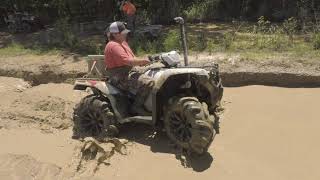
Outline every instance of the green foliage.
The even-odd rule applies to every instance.
[[[223,36],[222,41],[222,46],[225,50],[230,49],[230,48],[232,44],[235,39],[236,35],[236,33],[232,32],[227,32],[229,33],[225,33]]]
[[[180,42],[180,34],[178,30],[174,29],[175,30],[170,30],[165,36],[163,42],[164,50],[166,51],[170,51],[175,49],[178,50],[176,49],[181,49]]]
[[[207,51],[211,54],[218,50],[219,50],[220,46],[218,42],[214,39],[209,39],[207,40],[207,44],[206,51]]]
[[[313,36],[313,48],[317,50],[320,50],[320,33],[315,33]]]
[[[190,50],[199,51],[197,52],[204,51],[207,47],[207,45],[208,37],[206,37],[206,33],[205,32],[201,32],[197,34],[192,36],[188,36],[188,47]]]
[[[191,7],[184,11],[185,14],[187,18],[187,20],[202,19],[206,16],[205,11],[206,13],[206,2],[204,2],[197,4],[198,3],[194,3]]]
[[[257,25],[254,26],[254,30],[252,30],[256,33],[266,33],[270,32],[271,22],[267,20],[264,16],[262,16],[258,18],[258,20]]]
[[[191,6],[184,11],[185,17],[186,15],[187,20],[193,21],[194,20],[204,20],[213,19],[217,10],[219,4],[221,0],[205,0],[203,1],[198,1],[194,2]]]
[[[265,49],[276,51],[281,51],[285,49],[288,45],[288,43],[287,39],[283,35],[279,33],[274,33],[276,34],[268,35],[259,35],[255,36],[253,46],[252,48]]]
[[[296,33],[298,25],[298,21],[293,17],[290,18],[284,21],[282,25],[283,29],[284,32],[288,35],[290,40],[293,41],[294,34]]]
[[[139,55],[150,54],[154,54],[165,50],[164,49],[162,42],[163,41],[162,39],[156,40],[151,40],[146,37],[142,36],[140,37],[135,37],[129,40],[129,42],[130,46],[135,53],[136,54],[139,56]]]
[[[78,39],[75,34],[76,33],[72,32],[71,25],[70,27],[68,18],[63,18],[65,19],[59,19],[56,24],[55,26],[57,31],[60,36],[61,40],[58,42],[57,43],[58,46],[72,48],[70,49],[76,48],[79,43]]]
[[[12,56],[16,56],[30,53],[30,51],[21,45],[16,43],[13,43],[4,48],[0,48],[0,56],[3,57]]]
[[[136,24],[151,24],[151,19],[147,11],[146,10],[142,10],[137,12],[136,20]]]
[[[32,47],[25,46],[17,42],[13,42],[5,47],[0,49],[0,56],[3,57],[8,57],[24,55],[29,54],[37,54],[35,55],[44,54],[56,54],[59,52],[56,48],[52,48],[44,47],[43,46],[39,47],[36,45]]]

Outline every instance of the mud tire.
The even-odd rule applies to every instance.
[[[81,100],[81,101],[74,109],[73,120],[74,124],[73,131],[74,135],[72,137],[77,138],[91,137],[102,138],[108,136],[115,136],[119,133],[116,125],[116,121],[115,116],[111,107],[108,101],[103,98],[96,95],[89,95]]]
[[[180,98],[174,97],[169,100],[167,107],[165,111],[164,125],[168,136],[171,140],[179,146],[193,153],[200,154],[206,153],[208,149],[214,138],[216,133],[214,129],[214,116],[209,115],[208,107],[206,103],[201,103],[197,98],[193,97],[184,97]]]

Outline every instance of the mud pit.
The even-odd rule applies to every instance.
[[[320,89],[292,89],[257,86],[238,88],[226,88],[224,98],[226,110],[221,125],[221,134],[216,138],[207,155],[198,159],[189,159],[187,166],[172,150],[164,135],[152,134],[150,127],[131,125],[123,128],[122,136],[130,140],[127,150],[129,155],[116,154],[110,158],[109,165],[101,165],[93,177],[97,179],[130,180],[151,179],[187,179],[247,179],[279,179],[283,180],[308,179],[315,180],[320,179],[318,168],[320,145],[319,141],[320,135],[318,128],[320,124],[318,114],[320,103]],[[31,87],[20,79],[0,77],[0,145],[0,179],[13,179],[17,177],[23,179],[94,179],[83,172],[79,177],[74,169],[75,152],[81,143],[71,139],[71,114],[73,106],[84,94],[72,91],[72,86],[65,84],[50,84]]]
[[[12,126],[14,121],[16,125],[25,124],[41,126],[43,128],[65,129],[71,126],[71,121],[73,108],[80,98],[87,94],[80,92],[76,92],[72,90],[72,85],[64,84],[44,84],[39,86],[33,87],[23,80],[14,78],[0,77],[0,94],[1,98],[0,107],[0,118],[1,119],[0,125],[5,126]]]

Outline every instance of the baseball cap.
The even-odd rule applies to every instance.
[[[111,23],[111,25],[109,27],[109,32],[112,33],[117,33],[126,34],[130,32],[130,30],[126,29],[126,28],[123,22],[117,22],[119,21]]]

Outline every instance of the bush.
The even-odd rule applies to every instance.
[[[224,34],[222,39],[221,46],[222,46],[224,50],[230,49],[236,37],[236,33],[234,32],[229,32]]]
[[[179,34],[178,30],[170,30],[165,36],[163,42],[164,49],[165,51],[178,50],[178,49],[181,50],[180,39],[181,39],[180,36],[180,32]]]
[[[257,26],[254,26],[254,32],[257,33],[267,33],[271,32],[269,31],[271,26],[271,22],[267,20],[264,16],[260,16],[262,17],[259,17],[257,24]]]
[[[140,55],[148,54],[152,54],[164,51],[163,43],[163,39],[158,38],[160,39],[152,40],[148,39],[148,37],[142,36],[138,36],[140,37],[135,36],[135,37],[129,40],[130,47],[131,47],[135,54]]]
[[[283,29],[284,32],[288,35],[290,40],[293,41],[294,34],[296,33],[298,25],[298,21],[294,18],[292,17],[284,21],[282,25]]]
[[[72,30],[70,25],[69,24],[69,19],[67,18],[62,18],[64,19],[59,19],[55,25],[57,31],[60,36],[61,40],[58,42],[57,43],[58,46],[63,47],[67,47],[72,49],[76,49],[79,45],[79,42],[76,36]]]
[[[320,50],[320,33],[315,33],[313,39],[313,45],[314,49],[319,50]]]
[[[200,32],[195,35],[193,36],[188,36],[188,47],[190,50],[199,51],[204,51],[206,49],[207,45],[207,41],[208,41],[207,37],[206,37],[204,32]]]
[[[217,41],[213,39],[209,39],[207,42],[207,46],[206,49],[209,53],[210,54],[211,54],[217,50],[218,50],[220,46],[218,42]]]
[[[202,21],[203,20],[208,20],[213,19],[218,8],[218,6],[221,0],[205,0],[203,1],[198,1],[193,3],[188,9],[184,11],[185,17],[186,15],[187,20],[191,21],[198,20]]]

